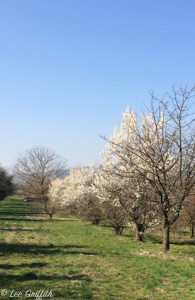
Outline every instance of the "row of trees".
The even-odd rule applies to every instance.
[[[139,115],[128,108],[124,114],[120,128],[114,130],[114,134],[108,139],[103,137],[107,144],[105,149],[102,153],[103,161],[101,166],[95,164],[89,168],[82,167],[71,170],[68,177],[63,178],[67,163],[52,151],[43,147],[35,147],[19,155],[14,169],[20,188],[21,194],[30,199],[42,202],[47,213],[52,216],[58,206],[64,207],[72,213],[96,224],[103,219],[110,222],[115,228],[115,233],[121,233],[125,225],[134,226],[136,233],[136,239],[141,241],[146,229],[159,227],[163,228],[163,250],[169,250],[169,235],[171,227],[177,223],[183,207],[189,207],[189,196],[192,192],[195,182],[195,141],[194,120],[191,113],[192,99],[195,86],[191,89],[185,88],[173,89],[171,95],[167,94],[163,99],[156,99],[152,93],[151,108]]]
[[[118,213],[123,222],[118,224],[121,229],[126,221],[135,226],[137,240],[142,240],[143,233],[149,227],[162,226],[163,230],[163,250],[169,251],[169,235],[171,227],[175,224],[179,217],[182,208],[185,201],[192,191],[195,183],[195,141],[194,120],[191,115],[191,100],[195,87],[190,89],[180,87],[177,91],[174,87],[172,95],[167,94],[165,98],[161,99],[156,99],[152,94],[151,108],[145,113],[143,113],[139,116],[128,108],[123,115],[123,119],[119,130],[115,129],[114,134],[110,139],[104,138],[107,143],[106,147],[102,154],[103,158],[103,163],[101,167],[97,166],[89,169],[88,172],[93,173],[88,181],[83,183],[80,175],[76,176],[78,171],[74,170],[64,181],[60,183],[60,192],[57,191],[59,182],[55,181],[52,182],[50,195],[51,199],[55,199],[55,193],[58,194],[58,201],[64,205],[75,206],[80,212],[82,207],[86,211],[89,204],[88,198],[93,200],[97,205],[100,212],[107,215],[111,210]],[[80,169],[79,173],[86,170]]]

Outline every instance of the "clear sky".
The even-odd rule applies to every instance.
[[[18,153],[34,146],[45,146],[51,148],[68,160],[69,167],[73,167],[79,164],[87,165],[93,161],[102,162],[99,153],[105,148],[105,141],[101,139],[99,135],[112,136],[115,125],[120,125],[122,114],[128,106],[133,107],[138,111],[151,102],[149,93],[152,89],[156,95],[160,96],[170,89],[173,84],[181,84],[192,86],[195,82],[195,1],[190,0],[50,0],[0,0],[0,162],[2,166],[11,167],[14,163]]]

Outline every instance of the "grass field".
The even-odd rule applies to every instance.
[[[20,198],[8,198],[1,203],[0,210],[0,230],[1,234],[0,247],[0,299],[36,299],[29,296],[33,293],[52,291],[52,299],[79,299],[120,300],[131,299],[140,300],[167,299],[188,300],[195,299],[195,239],[190,240],[184,231],[177,236],[171,237],[171,249],[169,253],[163,253],[161,236],[147,236],[144,243],[135,243],[134,238],[134,233],[128,229],[124,230],[123,236],[115,236],[112,228],[101,226],[93,226],[84,223],[80,220],[65,218],[55,215],[52,221],[35,204],[23,202]],[[7,294],[3,296],[6,288]]]

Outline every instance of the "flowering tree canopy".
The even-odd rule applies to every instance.
[[[117,127],[114,131],[114,135],[109,140],[105,150],[102,153],[103,159],[103,163],[102,167],[99,171],[95,181],[95,185],[97,188],[97,192],[102,202],[111,204],[118,208],[121,214],[125,211],[128,221],[134,224],[136,231],[136,240],[141,241],[144,231],[149,227],[156,226],[159,221],[156,215],[156,211],[154,208],[156,205],[154,201],[155,195],[153,191],[152,191],[148,182],[144,177],[140,177],[131,165],[131,160],[138,164],[140,163],[139,157],[138,157],[133,153],[129,157],[129,153],[124,151],[130,142],[132,147],[135,151],[138,144],[138,136],[134,133],[139,131],[137,116],[127,108],[126,112],[123,115],[123,120],[119,132],[117,132]]]
[[[82,167],[78,167],[70,170],[70,175],[60,180],[57,179],[52,182],[50,188],[49,195],[50,199],[54,202],[60,203],[62,207],[65,206],[71,208],[71,213],[77,216],[79,216],[86,220],[92,221],[93,224],[98,224],[101,218],[101,210],[98,199],[95,195],[91,188],[95,175],[95,171],[93,167],[86,168]]]
[[[143,114],[139,117],[132,111],[128,107],[124,114],[121,126],[119,130],[115,129],[114,134],[110,139],[106,139],[107,145],[103,153],[105,164],[109,165],[109,171],[118,177],[118,181],[122,183],[121,189],[124,182],[128,180],[138,198],[147,198],[146,194],[151,196],[151,198],[156,204],[156,208],[160,213],[163,218],[163,228],[164,232],[163,241],[163,250],[169,250],[169,231],[171,226],[178,218],[183,202],[190,192],[195,182],[195,138],[194,131],[192,127],[194,120],[190,118],[190,102],[195,86],[190,90],[181,88],[177,91],[173,88],[173,96],[168,95],[170,101],[158,100],[155,109],[154,102],[151,103],[151,109],[148,114]]]

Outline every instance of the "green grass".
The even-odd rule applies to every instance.
[[[16,299],[34,299],[25,296],[26,291],[36,292],[40,290],[48,291],[52,290],[53,299],[79,299],[120,300],[131,299],[140,300],[175,299],[179,300],[190,299],[195,299],[195,239],[190,240],[184,233],[180,235],[171,237],[171,249],[169,253],[162,252],[161,236],[150,235],[145,238],[145,243],[135,243],[134,238],[134,233],[126,229],[123,236],[116,236],[111,227],[97,226],[92,226],[79,220],[68,218],[60,218],[60,215],[55,215],[52,222],[37,204],[23,202],[20,198],[8,198],[0,205],[0,292],[6,288],[7,296],[0,296],[1,299],[10,299],[11,292],[22,292],[22,296]]]

